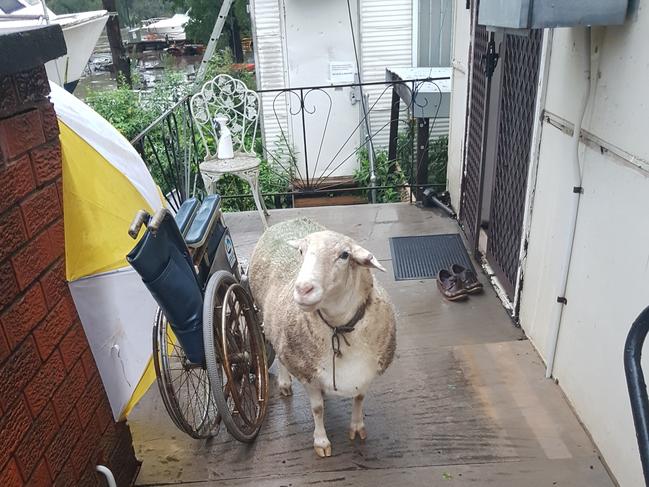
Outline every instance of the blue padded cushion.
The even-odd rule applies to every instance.
[[[215,212],[219,210],[221,198],[217,193],[206,197],[203,201],[185,238],[186,243],[191,246],[201,242],[205,237],[206,232],[208,232],[210,223]]]
[[[176,214],[175,219],[177,225],[181,233],[181,234],[185,235],[189,227],[193,221],[196,211],[198,208],[200,203],[197,198],[189,198],[182,203]]]

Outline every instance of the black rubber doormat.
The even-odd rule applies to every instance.
[[[456,234],[446,234],[419,236],[390,237],[390,244],[395,280],[434,279],[442,268],[450,269],[452,264],[458,264],[475,271],[460,235]]]

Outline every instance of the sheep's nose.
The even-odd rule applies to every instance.
[[[314,286],[312,283],[308,282],[300,282],[295,284],[295,289],[298,295],[304,297],[308,295],[314,290]]]

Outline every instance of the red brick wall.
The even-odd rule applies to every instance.
[[[65,280],[60,148],[56,115],[48,98],[49,88],[43,66],[34,70],[0,78],[0,487],[27,485],[102,485],[105,480],[94,472],[95,465],[100,462],[110,467],[121,486],[132,484],[138,467],[128,426],[124,423],[114,424],[105,392]]]

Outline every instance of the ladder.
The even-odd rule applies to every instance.
[[[219,12],[207,46],[197,74],[195,80],[195,85],[199,85],[205,74],[207,68],[207,64],[214,54],[216,46],[222,32],[227,17],[232,4],[233,4],[234,0],[223,0],[221,7]]]

